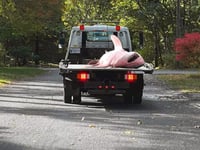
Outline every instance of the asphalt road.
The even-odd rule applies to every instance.
[[[62,100],[62,79],[58,74],[58,69],[50,69],[47,74],[27,81],[19,81],[0,89],[0,150],[135,150],[195,150],[199,150],[200,142],[200,99],[197,97],[189,97],[177,91],[170,90],[155,79],[154,75],[149,75],[145,76],[146,85],[144,90],[143,103],[140,105],[124,105],[120,96],[113,98],[97,99],[95,98],[83,97],[82,104],[78,105],[72,104],[64,104]]]

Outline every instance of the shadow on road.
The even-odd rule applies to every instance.
[[[106,97],[102,98],[96,97],[89,97],[83,96],[81,104],[64,104],[63,100],[63,96],[62,80],[55,78],[51,75],[58,76],[57,71],[50,72],[48,78],[43,77],[37,78],[31,81],[21,81],[0,89],[0,117],[4,119],[0,127],[0,149],[10,150],[11,149],[34,149],[35,145],[33,144],[29,147],[25,145],[12,143],[8,138],[15,134],[15,139],[16,141],[19,135],[13,132],[16,129],[24,130],[24,126],[18,126],[25,123],[27,129],[32,127],[32,131],[36,133],[45,129],[43,127],[49,126],[56,131],[52,133],[53,135],[57,132],[65,132],[65,134],[74,132],[78,135],[88,133],[95,137],[98,133],[103,136],[120,137],[118,138],[114,138],[115,149],[151,149],[152,146],[158,149],[178,149],[191,149],[192,144],[198,146],[199,140],[199,129],[194,127],[200,124],[199,113],[199,109],[194,109],[190,104],[190,100],[182,100],[182,97],[173,96],[172,98],[173,93],[164,91],[157,87],[156,82],[147,87],[144,93],[143,101],[141,105],[127,105],[123,103],[123,98],[119,96],[117,97]],[[71,132],[65,128],[75,129]],[[72,138],[77,139],[76,134]],[[98,137],[94,139],[98,143]],[[123,146],[119,145],[119,139]],[[60,126],[63,130],[60,131]],[[30,134],[29,138],[32,138]]]

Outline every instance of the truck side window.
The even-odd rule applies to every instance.
[[[74,47],[79,48],[81,45],[81,40],[80,42],[81,37],[80,39],[81,35],[80,37],[81,34],[80,31],[74,31],[71,39],[72,39],[70,46],[70,47]]]
[[[129,49],[128,38],[127,32],[123,31],[125,32],[119,32],[118,36],[121,41],[122,45],[123,48],[127,50]]]

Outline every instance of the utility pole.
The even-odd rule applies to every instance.
[[[181,37],[181,17],[180,8],[180,4],[181,0],[177,0],[176,9],[176,38],[177,38]]]

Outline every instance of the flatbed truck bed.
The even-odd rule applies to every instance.
[[[97,65],[91,64],[93,65],[87,63],[93,61],[99,62],[100,58],[107,52],[114,50],[115,45],[111,37],[117,37],[120,41],[120,45],[123,50],[129,52],[133,52],[130,35],[128,28],[117,25],[109,25],[97,24],[95,25],[84,25],[76,26],[72,27],[71,33],[69,38],[69,42],[65,45],[65,33],[61,32],[59,45],[65,49],[66,49],[66,55],[64,59],[60,61],[59,66],[60,71],[59,74],[63,77],[63,81],[64,93],[63,95],[64,103],[73,103],[77,104],[81,103],[81,98],[82,94],[86,93],[93,96],[112,96],[121,94],[124,98],[124,102],[128,104],[134,104],[132,103],[140,104],[142,100],[144,81],[143,77],[145,73],[149,74],[153,73],[153,66],[147,63],[142,63],[140,67],[135,67],[130,68],[124,67],[101,67]]]

